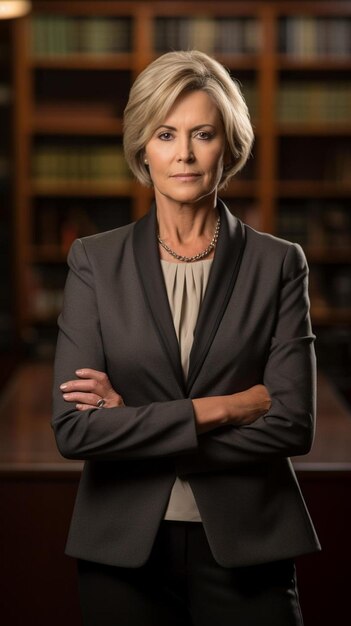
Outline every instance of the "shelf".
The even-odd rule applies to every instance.
[[[79,135],[116,135],[120,136],[122,133],[122,120],[116,118],[111,115],[106,114],[107,106],[100,115],[92,106],[91,110],[82,108],[82,111],[67,107],[62,107],[62,110],[48,109],[38,110],[30,122],[30,126],[35,133],[42,134],[58,135],[62,134]]]
[[[278,70],[291,71],[316,71],[318,72],[351,71],[351,61],[349,57],[345,56],[342,57],[322,55],[308,58],[300,58],[296,56],[280,54],[276,58],[276,65]]]
[[[130,196],[133,192],[134,184],[132,180],[125,180],[121,181],[115,180],[87,181],[82,180],[72,181],[66,180],[51,182],[48,181],[38,182],[33,181],[30,185],[28,193],[32,196],[59,196],[63,197],[76,196],[95,196],[99,197],[110,196]]]
[[[296,123],[281,123],[276,126],[276,135],[283,136],[342,136],[340,137],[351,136],[351,123],[340,122],[331,120],[329,121],[321,121],[312,124],[308,122]]]
[[[351,184],[346,183],[323,181],[298,181],[281,181],[276,182],[276,187],[278,196],[283,197],[293,197],[322,198],[334,197],[339,198],[345,197],[346,198],[351,197]]]
[[[65,55],[54,57],[32,57],[29,61],[29,65],[33,70],[37,69],[64,70],[126,70],[130,71],[133,67],[134,61],[134,55],[131,53],[120,53],[116,54],[111,54],[91,55],[85,54]]]

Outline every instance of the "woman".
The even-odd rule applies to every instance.
[[[220,64],[201,52],[166,53],[146,68],[135,82],[125,112],[125,157],[138,180],[154,187],[155,201],[148,215],[134,224],[74,242],[70,254],[64,308],[60,318],[55,370],[53,425],[59,451],[68,458],[86,460],[76,502],[66,552],[77,558],[84,625],[194,625],[280,626],[302,624],[295,581],[294,556],[320,549],[288,456],[308,453],[314,434],[315,357],[308,308],[306,261],[299,246],[250,229],[234,217],[217,197],[217,191],[245,164],[254,138],[247,109],[238,87]]]

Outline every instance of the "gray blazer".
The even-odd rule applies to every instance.
[[[306,261],[300,246],[255,231],[242,223],[219,201],[222,220],[220,235],[204,299],[196,327],[187,381],[183,377],[179,351],[158,255],[155,206],[137,223],[76,241],[71,248],[63,311],[59,318],[59,332],[56,355],[52,422],[58,447],[63,457],[86,460],[75,504],[66,550],[72,556],[118,566],[139,567],[148,558],[176,476],[186,478],[192,487],[214,558],[225,567],[248,565],[287,558],[318,550],[319,544],[288,456],[307,454],[313,442],[315,413],[315,359],[309,313]],[[236,393],[258,383],[265,383],[272,397],[271,411],[248,427],[225,426],[198,436],[195,429],[191,398]],[[123,396],[126,407],[80,411],[63,400],[59,384],[74,377],[76,368],[88,367],[107,372],[114,388]]]

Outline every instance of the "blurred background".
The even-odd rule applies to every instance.
[[[222,195],[232,211],[252,226],[302,244],[309,262],[312,314],[319,365],[334,382],[347,401],[351,404],[351,285],[350,146],[351,124],[351,40],[349,2],[218,2],[215,7],[197,2],[59,2],[50,0],[29,2],[0,1],[0,138],[0,267],[2,282],[0,297],[0,338],[2,383],[19,359],[52,359],[56,336],[56,321],[62,300],[67,251],[74,238],[122,225],[146,213],[152,196],[133,181],[124,160],[122,150],[122,115],[131,84],[141,69],[156,56],[171,49],[196,48],[208,52],[224,63],[240,84],[250,110],[256,137],[252,157],[245,169]],[[31,10],[26,17],[10,19],[8,5],[19,12]]]
[[[195,1],[189,2],[45,0],[35,1],[0,0],[0,278],[0,463],[3,497],[22,520],[29,505],[19,486],[35,475],[39,501],[64,502],[59,534],[62,542],[80,467],[61,462],[57,455],[48,428],[51,406],[51,376],[58,320],[67,268],[66,256],[73,239],[132,222],[147,212],[153,193],[135,183],[124,161],[122,146],[122,117],[131,84],[142,69],[157,56],[169,50],[197,48],[221,60],[240,85],[248,105],[255,130],[255,142],[250,162],[221,195],[233,213],[255,228],[302,244],[310,267],[311,312],[318,357],[320,437],[310,466],[296,466],[328,546],[336,529],[325,521],[325,508],[343,505],[336,517],[340,533],[351,520],[350,506],[344,500],[344,487],[350,488],[351,456],[351,181],[351,1]],[[314,608],[304,598],[309,626],[330,624],[333,599],[317,614],[321,588],[316,586]],[[44,607],[34,609],[36,626],[48,623]],[[45,474],[45,485],[56,483],[55,496],[38,488]],[[33,535],[38,525],[39,506],[32,510]],[[5,623],[22,624],[15,612]],[[316,573],[307,562],[303,570],[316,579]],[[18,527],[13,540],[18,543],[23,529]],[[13,519],[8,518],[6,531],[13,529]],[[62,563],[55,543],[56,563]],[[329,559],[323,567],[333,568]],[[328,501],[324,502],[327,484]]]

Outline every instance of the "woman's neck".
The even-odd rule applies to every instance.
[[[157,202],[157,210],[158,230],[160,238],[171,247],[175,247],[178,253],[190,256],[208,245],[213,236],[218,216],[215,201],[211,200],[211,202],[201,203],[194,205],[177,203]]]

